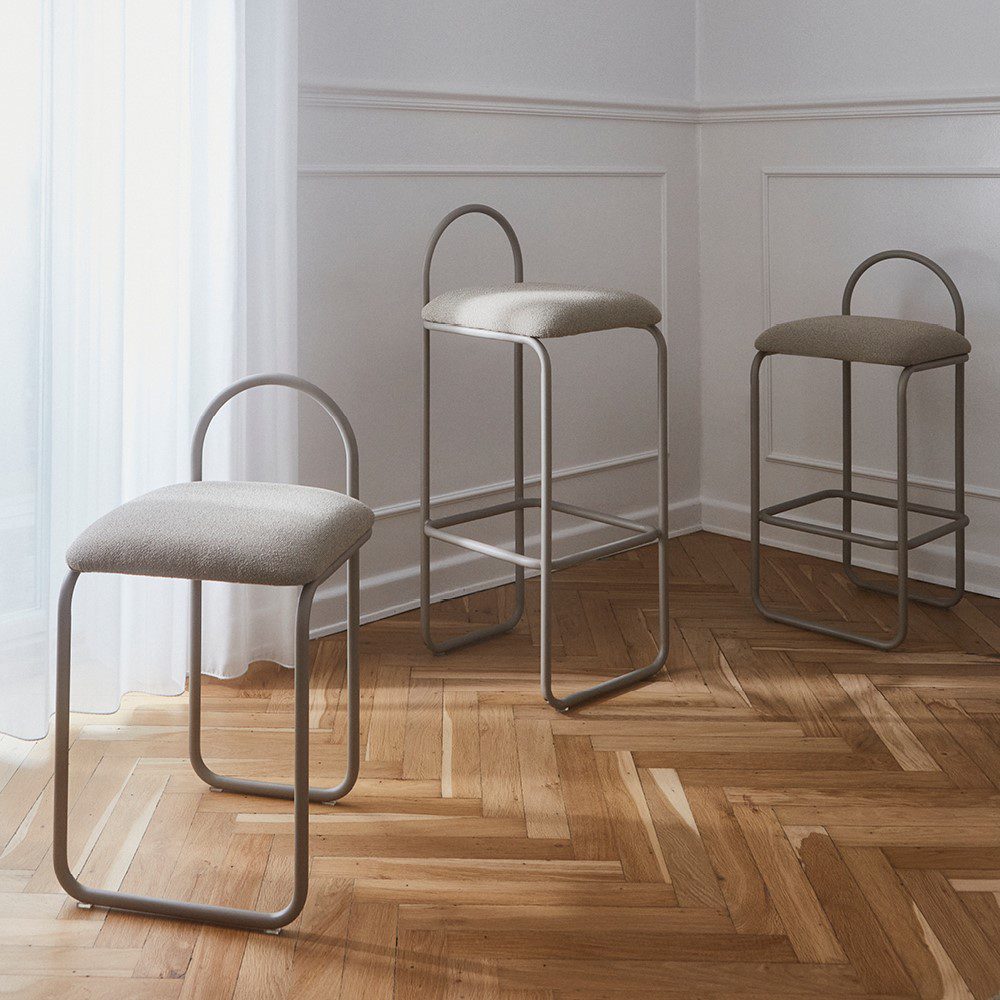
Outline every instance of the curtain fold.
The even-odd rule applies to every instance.
[[[10,0],[0,55],[0,78],[19,99],[9,105],[11,145],[0,167],[0,275],[5,315],[1,347],[10,364],[0,401],[3,464],[0,491],[0,732],[31,739],[46,734],[52,709],[55,607],[67,545],[80,530],[109,509],[152,488],[189,478],[189,437],[201,409],[220,388],[250,371],[295,370],[296,14],[293,0],[87,0]],[[73,709],[112,712],[128,690],[173,695],[183,690],[187,663],[188,588],[184,582],[87,575],[78,587],[74,608]],[[205,586],[205,670],[225,677],[239,674],[254,658],[290,662],[294,593],[275,589]],[[231,403],[210,430],[205,478],[296,479],[295,401],[264,388]]]

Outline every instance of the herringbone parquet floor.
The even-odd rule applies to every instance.
[[[538,700],[535,620],[530,614],[515,634],[439,659],[423,650],[414,613],[363,627],[363,777],[348,800],[312,809],[312,890],[305,914],[277,938],[73,907],[60,892],[50,868],[51,746],[0,741],[0,992],[31,998],[443,998],[461,997],[578,1000],[603,997],[990,998],[1000,990],[1000,602],[972,596],[951,613],[914,607],[910,638],[901,650],[886,655],[765,622],[749,606],[746,543],[702,533],[672,541],[672,649],[666,672],[641,689],[561,717]],[[290,885],[288,803],[207,792],[185,763],[186,700],[130,696],[116,716],[74,719],[71,849],[89,882],[241,905],[278,906]],[[569,685],[650,659],[657,629],[653,548],[558,573],[556,589],[556,668]],[[259,664],[243,679],[206,685],[206,754],[222,771],[288,779],[292,745],[289,673]],[[889,623],[891,601],[851,589],[833,563],[771,550],[766,563],[769,598],[870,628]],[[342,638],[315,643],[312,758],[314,783],[331,783],[343,768]],[[442,633],[503,615],[511,594],[500,589],[440,606],[435,613]]]

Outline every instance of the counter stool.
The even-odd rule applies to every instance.
[[[524,613],[524,569],[540,572],[540,649],[541,693],[548,703],[562,711],[642,681],[657,673],[668,657],[667,560],[667,349],[658,325],[661,311],[641,296],[623,291],[523,282],[523,261],[520,245],[510,222],[496,210],[485,205],[469,204],[450,212],[433,231],[425,256],[423,275],[423,442],[421,489],[421,623],[425,643],[435,653],[446,652],[514,629]],[[658,422],[658,524],[652,527],[612,515],[555,501],[552,497],[552,383],[550,361],[544,339],[626,327],[644,329],[653,336],[657,349]],[[505,342],[514,345],[514,469],[513,500],[480,509],[442,517],[430,516],[430,333],[434,331]],[[551,670],[551,572],[594,558],[608,556],[655,540],[658,544],[659,646],[655,659],[648,665],[560,698],[553,692]],[[430,631],[430,542],[433,538],[513,564],[516,600],[514,612],[506,621],[437,643]],[[514,284],[456,289],[430,299],[430,270],[434,251],[443,233],[458,217],[477,212],[496,220],[508,238],[514,258]],[[540,499],[524,497],[523,351],[526,346],[536,354],[540,367],[541,417]],[[552,556],[552,515],[553,510],[631,532],[629,537],[558,558]],[[514,551],[468,538],[446,529],[506,513],[514,513],[515,528]],[[524,510],[540,509],[540,555],[536,557],[525,554]]]
[[[371,535],[373,512],[358,500],[358,447],[349,421],[334,401],[318,387],[296,376],[277,374],[245,377],[213,398],[197,424],[192,443],[192,481],[156,489],[108,513],[85,530],[71,545],[66,556],[70,569],[61,588],[58,613],[54,819],[54,865],[60,885],[84,907],[95,905],[276,933],[302,911],[308,890],[308,802],[334,802],[353,788],[359,769],[359,683],[357,637],[359,625],[359,550]],[[72,597],[81,573],[109,573],[191,580],[189,679],[190,701],[189,752],[194,771],[214,789],[294,800],[294,886],[292,900],[282,910],[270,912],[151,897],[84,886],[70,871],[67,848],[71,631]],[[300,587],[296,620],[294,696],[295,740],[293,785],[217,775],[206,766],[201,751],[201,581]],[[204,440],[212,419],[227,401],[250,388],[267,385],[293,388],[317,401],[336,423],[345,446],[348,495],[310,487],[258,482],[202,482]],[[309,620],[316,589],[343,564],[348,563],[347,618],[348,762],[345,777],[334,789],[309,788]]]
[[[766,618],[886,651],[899,645],[907,635],[909,599],[942,608],[954,607],[964,594],[965,558],[964,531],[970,520],[965,513],[964,478],[964,369],[971,347],[964,335],[964,306],[954,282],[936,262],[912,251],[892,250],[873,255],[858,266],[847,283],[842,300],[842,315],[806,319],[775,325],[758,337],[751,372],[751,590],[756,609]],[[760,509],[760,415],[759,382],[761,364],[770,354],[837,359],[842,362],[842,488],[822,490]],[[760,597],[760,527],[763,523],[842,540],[842,564],[849,579],[857,586],[898,597],[897,627],[890,639],[867,636],[766,608]],[[948,366],[955,367],[954,482],[954,509],[911,503],[908,498],[907,391],[912,374]],[[898,366],[896,434],[897,458],[896,500],[852,490],[851,364],[855,362]],[[851,315],[852,294],[859,279],[872,265],[891,258],[918,262],[938,276],[950,293],[955,313],[955,329],[916,321]],[[909,592],[908,551],[950,534],[955,534],[955,586],[946,598]],[[854,543],[897,552],[897,582],[895,586],[859,579],[852,564],[852,547]],[[852,530],[852,505],[855,501],[897,510],[896,538],[888,539]],[[842,529],[784,516],[790,511],[831,497],[842,500]],[[908,523],[910,512],[940,518],[945,522],[910,538]]]

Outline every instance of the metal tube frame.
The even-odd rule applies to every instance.
[[[479,628],[465,635],[438,642],[432,637],[430,623],[430,538],[425,529],[431,520],[430,499],[430,428],[431,356],[430,329],[425,326],[423,330],[423,357],[421,499],[421,521],[424,528],[421,535],[420,570],[421,579],[420,588],[421,628],[424,642],[433,652],[438,654],[467,646],[484,639],[511,631],[520,621],[525,609],[524,564],[516,562],[514,571],[515,603],[514,611],[504,622]],[[514,477],[515,551],[523,558],[525,549],[524,514],[517,502],[524,500],[524,475],[523,452],[524,429],[523,406],[523,345],[517,344],[514,349]],[[434,251],[445,230],[457,219],[468,214],[483,214],[495,220],[507,236],[514,258],[514,283],[523,283],[523,255],[515,232],[506,218],[487,205],[470,204],[455,209],[440,222],[431,236],[426,252],[423,273],[423,299],[425,306],[430,300],[430,270]]]
[[[58,601],[56,685],[53,851],[54,870],[61,887],[83,907],[100,906],[153,915],[203,922],[236,928],[277,933],[301,913],[308,894],[309,801],[331,801],[346,794],[356,781],[358,770],[359,675],[357,661],[357,639],[359,627],[359,551],[370,536],[370,532],[323,571],[318,578],[302,586],[297,601],[294,673],[294,776],[292,785],[225,777],[208,770],[200,753],[201,717],[201,581],[192,581],[189,677],[191,701],[189,739],[192,765],[197,774],[218,790],[293,799],[293,892],[287,906],[272,912],[148,896],[85,886],[71,871],[68,850],[69,737],[71,672],[72,600],[81,573],[72,569],[65,578]],[[318,587],[347,562],[348,568],[347,672],[349,735],[347,774],[334,789],[311,789],[309,783],[309,696],[310,692],[309,631],[311,608]],[[192,479],[201,480],[204,438],[211,420],[225,402],[246,389],[262,385],[282,385],[300,390],[320,402],[340,428],[347,454],[348,490],[356,498],[358,489],[357,447],[352,428],[341,410],[328,396],[312,384],[292,376],[264,375],[245,378],[222,392],[209,405],[197,426],[192,447]]]
[[[336,424],[344,445],[347,495],[359,499],[358,447],[353,430],[344,412],[329,395],[308,381],[297,376],[281,374],[264,374],[243,378],[219,393],[207,406],[195,429],[191,450],[192,481],[201,481],[203,474],[204,442],[211,422],[222,407],[234,397],[252,388],[263,386],[279,386],[291,388],[315,400]],[[294,798],[293,785],[252,780],[218,774],[204,760],[201,745],[201,635],[202,618],[201,581],[191,581],[189,758],[195,773],[214,790],[287,799]],[[348,793],[356,783],[360,766],[360,673],[357,640],[359,617],[360,567],[357,553],[371,533],[352,550],[348,559],[346,681],[348,696],[348,761],[343,779],[335,786],[328,788],[309,788],[309,802],[333,803]]]
[[[842,489],[824,490],[760,509],[760,368],[767,354],[758,351],[751,366],[751,592],[754,606],[765,618],[885,651],[898,647],[907,634],[909,600],[941,608],[951,608],[963,598],[965,585],[965,529],[970,522],[965,510],[964,416],[964,368],[969,355],[959,355],[901,368],[897,386],[897,499],[855,492],[852,486],[852,371],[850,362],[842,361]],[[760,527],[761,522],[842,540],[842,564],[847,577],[857,586],[898,598],[897,625],[891,637],[885,639],[864,635],[769,609],[760,597]],[[908,457],[907,390],[914,373],[949,366],[955,367],[954,420],[955,469],[953,510],[909,502]],[[908,573],[909,551],[953,532],[955,536],[955,586],[946,597],[910,592]],[[921,264],[937,274],[949,291],[955,311],[955,330],[964,335],[964,306],[953,280],[933,260],[910,251],[893,250],[874,255],[859,265],[847,283],[842,302],[842,315],[850,315],[853,291],[861,275],[877,262],[889,259],[909,259]],[[895,587],[859,577],[851,561],[854,544],[897,550],[897,582]],[[897,513],[896,536],[890,540],[852,531],[852,505],[855,501],[894,508]],[[831,497],[842,499],[842,530],[781,516],[786,511]],[[943,518],[946,523],[910,538],[908,525],[910,512]]]
[[[661,670],[669,653],[669,629],[667,571],[668,504],[667,477],[667,345],[662,333],[657,326],[647,327],[657,346],[658,438],[658,526],[648,526],[612,515],[554,501],[552,497],[552,379],[549,352],[537,338],[442,324],[426,324],[423,329],[423,419],[421,496],[421,622],[424,642],[435,653],[447,652],[508,631],[516,627],[524,612],[524,569],[540,573],[540,687],[544,700],[561,712],[648,679]],[[515,354],[514,445],[514,501],[440,518],[430,517],[430,333],[434,331],[512,343]],[[551,578],[553,571],[593,558],[604,557],[654,540],[658,543],[659,641],[657,657],[649,664],[568,695],[558,697],[552,689],[551,637]],[[515,565],[516,610],[506,621],[440,642],[433,640],[430,627],[430,540],[434,538]],[[538,357],[541,405],[540,447],[541,455],[540,498],[524,497],[523,430],[523,348],[529,347]],[[554,560],[552,553],[552,514],[555,510],[633,532],[632,537],[601,545]],[[432,235],[425,258],[423,288],[425,305],[430,299],[430,268],[434,250],[445,229],[456,219],[468,213],[482,213],[496,220],[508,236],[515,259],[515,282],[523,282],[523,262],[517,238],[508,221],[494,209],[483,205],[466,205],[447,215]],[[509,512],[516,514],[514,552],[448,532],[445,528]],[[539,557],[525,555],[524,510],[537,507],[541,516]]]

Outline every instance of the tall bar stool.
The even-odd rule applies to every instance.
[[[964,306],[954,282],[938,264],[923,255],[906,250],[890,250],[870,256],[852,274],[844,291],[841,316],[818,317],[780,324],[762,333],[756,342],[757,353],[751,366],[751,577],[753,601],[758,611],[769,619],[887,651],[902,643],[908,627],[908,603],[910,599],[941,608],[953,607],[964,595],[965,565],[964,533],[970,518],[965,514],[964,477],[964,369],[972,346],[964,335]],[[760,367],[766,356],[779,354],[842,360],[842,488],[818,491],[760,509]],[[859,587],[898,597],[897,627],[890,639],[863,635],[767,608],[760,598],[760,523],[842,540],[842,562],[848,578]],[[918,372],[951,366],[955,368],[954,413],[954,509],[911,503],[908,498],[908,472],[907,391],[911,377]],[[900,367],[896,400],[897,478],[896,499],[852,490],[852,426],[851,365],[854,361]],[[873,264],[892,259],[914,260],[938,276],[950,293],[955,313],[955,329],[923,322],[851,315],[852,295],[859,279]],[[908,561],[909,551],[952,533],[955,537],[955,586],[946,597],[909,592]],[[859,578],[851,562],[854,543],[897,552],[897,582],[895,587]],[[896,509],[896,538],[888,539],[852,530],[852,504],[858,502]],[[789,511],[830,498],[842,500],[842,529],[838,529],[786,516]],[[910,538],[908,523],[910,512],[943,519],[943,523]]]
[[[658,672],[666,661],[669,640],[667,577],[667,348],[659,326],[661,312],[645,298],[623,291],[523,282],[523,257],[515,232],[505,216],[487,205],[469,204],[451,211],[433,231],[425,256],[423,275],[423,442],[421,492],[421,622],[425,643],[434,653],[444,653],[508,631],[516,627],[524,612],[524,573],[527,568],[540,574],[540,673],[542,697],[561,712],[645,680]],[[545,339],[627,327],[645,329],[653,336],[657,349],[658,424],[658,525],[649,526],[620,517],[555,501],[552,497],[552,376]],[[514,498],[510,501],[455,515],[432,518],[430,491],[430,332],[440,332],[511,343],[514,349]],[[551,658],[551,579],[553,571],[653,541],[658,543],[659,639],[658,653],[651,663],[561,698],[553,692]],[[513,564],[516,599],[514,613],[505,621],[439,642],[432,638],[430,626],[430,539],[436,539]],[[430,270],[434,251],[443,233],[458,217],[477,212],[496,220],[508,238],[514,258],[514,284],[458,289],[430,298]],[[539,360],[541,403],[541,466],[539,499],[524,496],[523,348],[532,349]],[[553,510],[629,531],[631,536],[556,559],[552,554],[552,516]],[[515,523],[514,552],[448,531],[455,526],[513,512]],[[525,553],[524,510],[539,508],[541,521],[539,557]]]
[[[359,771],[359,550],[371,535],[374,513],[358,499],[358,455],[355,434],[342,410],[324,391],[297,376],[277,374],[245,377],[213,398],[198,422],[191,445],[192,481],[156,489],[100,517],[75,540],[66,554],[69,570],[61,589],[58,610],[54,832],[54,867],[61,886],[84,907],[100,906],[275,933],[301,913],[308,891],[308,802],[334,802],[353,788]],[[294,800],[294,887],[291,901],[280,911],[268,912],[145,896],[85,886],[70,871],[67,846],[72,597],[81,573],[109,573],[191,580],[189,679],[190,702],[189,753],[194,771],[214,789]],[[201,753],[201,584],[203,580],[300,588],[295,630],[294,724],[295,730],[293,785],[218,775],[207,767]],[[247,390],[263,385],[288,386],[314,399],[335,422],[345,446],[348,495],[310,487],[270,483],[202,481],[204,439],[213,418],[227,401]],[[309,624],[311,607],[317,588],[346,562],[348,568],[347,619],[348,759],[345,777],[336,787],[325,789],[309,787]]]

